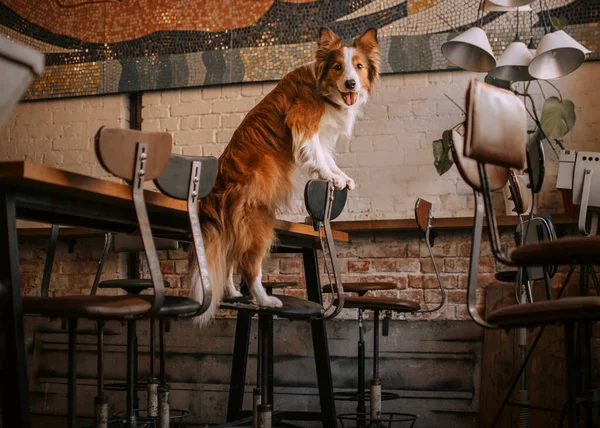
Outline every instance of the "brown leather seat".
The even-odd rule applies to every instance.
[[[365,296],[350,296],[344,298],[344,308],[352,309],[373,310],[388,310],[398,312],[416,312],[421,308],[419,303],[414,301],[392,298]]]
[[[524,266],[541,265],[551,265],[560,264],[567,265],[571,264],[590,265],[600,263],[600,237],[579,237],[575,238],[567,238],[551,241],[547,241],[529,245],[525,245],[516,249],[510,256],[516,264]]]
[[[193,299],[181,296],[166,296],[163,303],[155,317],[159,318],[162,317],[182,317],[191,316],[198,313],[201,307],[200,303]],[[150,303],[152,302],[153,296],[149,295],[144,295],[138,297]]]
[[[318,303],[309,300],[298,298],[291,296],[279,295],[275,296],[282,301],[283,307],[261,307],[256,305],[253,301],[253,297],[245,295],[240,297],[226,298],[220,304],[221,309],[236,310],[242,310],[260,314],[272,315],[290,319],[309,319],[323,316],[324,312],[323,306]]]
[[[392,283],[378,282],[344,282],[343,284],[344,292],[355,293],[363,294],[369,291],[380,291],[396,289],[397,288],[396,284]],[[323,292],[331,292],[332,288],[331,284],[328,284],[322,287]]]
[[[118,319],[133,318],[144,314],[150,310],[151,304],[150,302],[135,296],[65,296],[56,298],[26,297],[23,298],[23,308],[25,313],[34,314],[51,317],[70,318]]]
[[[138,294],[147,289],[153,288],[153,284],[151,279],[115,279],[113,280],[109,280],[103,281],[98,284],[98,288],[103,289],[122,289],[129,294]],[[172,287],[168,281],[163,281],[165,289]]]
[[[492,311],[487,318],[487,322],[498,325],[501,328],[507,328],[532,327],[542,325],[549,325],[567,321],[594,320],[600,319],[600,297],[569,297],[548,301],[544,301],[521,305],[513,305]]]

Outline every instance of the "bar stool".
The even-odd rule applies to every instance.
[[[600,297],[572,297],[522,304],[516,304],[491,311],[485,321],[476,308],[476,293],[484,210],[487,217],[494,255],[501,263],[513,266],[542,266],[579,264],[587,267],[600,262],[600,237],[567,238],[523,245],[514,250],[508,257],[502,250],[492,200],[492,190],[502,188],[508,179],[509,168],[523,169],[526,162],[527,129],[525,108],[521,100],[511,92],[478,81],[472,80],[467,91],[467,105],[466,138],[453,134],[451,146],[454,160],[461,175],[467,184],[473,188],[475,200],[475,211],[467,294],[468,310],[473,320],[484,328],[527,328],[559,324],[564,324],[567,377],[566,385],[568,424],[570,428],[579,427],[578,404],[586,404],[586,410],[582,415],[586,426],[598,426],[597,414],[592,414],[594,403],[590,398],[587,382],[582,386],[583,395],[578,400],[576,392],[574,357],[574,332],[576,324],[587,326],[600,319]]]
[[[398,394],[382,391],[382,382],[379,376],[379,330],[380,314],[382,310],[386,315],[383,320],[383,335],[387,336],[390,312],[410,314],[430,312],[434,312],[442,308],[446,300],[446,295],[431,248],[434,234],[431,228],[431,203],[419,198],[415,205],[415,218],[419,230],[424,236],[434,268],[440,290],[441,298],[440,303],[434,308],[423,310],[419,302],[396,298],[388,298],[364,295],[377,287],[384,290],[395,288],[394,284],[383,283],[379,284],[360,283],[344,284],[344,291],[356,290],[359,296],[347,296],[345,300],[345,309],[358,309],[359,338],[358,345],[358,390],[354,393],[339,392],[335,395],[337,399],[357,402],[356,413],[341,414],[338,417],[343,427],[348,423],[354,423],[357,428],[386,426],[387,427],[414,426],[418,417],[413,414],[392,412],[382,413],[382,402],[400,398]],[[370,382],[370,390],[367,394],[365,388],[365,364],[363,312],[370,309],[374,314],[373,349],[373,376]],[[366,400],[370,405],[370,413],[366,411]],[[333,288],[327,285],[323,291],[329,291]]]
[[[151,268],[152,287],[154,294],[145,299],[135,296],[71,296],[48,298],[48,292],[52,267],[54,259],[54,251],[52,247],[47,255],[42,284],[41,297],[23,297],[23,313],[58,318],[67,318],[68,328],[68,428],[76,428],[76,365],[77,325],[79,319],[86,318],[102,322],[112,320],[132,322],[139,317],[158,313],[164,301],[164,286],[153,241],[144,198],[143,183],[159,176],[166,166],[172,143],[172,138],[170,134],[104,128],[99,131],[97,150],[103,162],[119,171],[119,176],[130,181],[133,202],[138,226],[144,243],[145,253]],[[127,406],[129,426],[135,426],[135,419],[129,419],[133,414],[133,398],[128,395]],[[127,352],[127,377],[133,379],[133,353]],[[50,244],[55,246],[58,233],[58,225],[52,225]],[[99,361],[99,380],[102,375],[102,367]],[[128,344],[134,338],[128,333]]]
[[[252,296],[246,295],[239,297],[225,298],[221,304],[221,308],[232,310],[243,311],[258,315],[259,323],[259,329],[258,336],[259,340],[257,378],[257,386],[255,390],[253,402],[252,417],[226,423],[223,427],[251,426],[257,428],[271,428],[274,421],[281,422],[286,419],[286,412],[274,413],[273,405],[271,401],[273,378],[273,350],[269,348],[270,338],[269,323],[274,316],[290,320],[302,320],[329,319],[337,316],[343,308],[344,297],[330,224],[330,220],[337,218],[345,206],[347,195],[347,190],[340,191],[335,189],[332,183],[319,180],[310,180],[305,187],[305,201],[307,209],[314,221],[315,226],[321,237],[321,230],[324,229],[325,239],[322,243],[323,253],[327,246],[329,263],[334,280],[337,285],[335,294],[337,298],[332,300],[326,307],[318,303],[296,297],[281,295],[276,296],[282,301],[282,307],[259,307],[254,304]]]

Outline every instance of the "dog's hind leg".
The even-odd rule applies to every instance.
[[[281,307],[282,303],[277,297],[273,296],[269,296],[266,292],[262,284],[262,269],[259,263],[257,274],[251,275],[253,274],[243,274],[245,280],[249,286],[250,290],[255,302],[258,306],[269,307]]]
[[[268,295],[262,283],[262,261],[269,248],[271,240],[267,238],[268,233],[256,235],[256,237],[253,241],[251,246],[239,258],[238,263],[244,280],[248,286],[256,304],[260,306],[273,307],[281,307],[282,303],[278,298]]]
[[[226,284],[225,295],[228,297],[238,297],[242,296],[242,293],[236,289],[235,284],[233,278],[233,266],[228,267],[228,279]]]

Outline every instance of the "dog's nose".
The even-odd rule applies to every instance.
[[[351,79],[352,80],[346,80],[345,83],[345,87],[349,90],[353,90],[355,88],[356,84],[355,80]]]

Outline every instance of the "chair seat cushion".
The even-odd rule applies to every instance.
[[[378,282],[344,282],[343,284],[344,292],[355,293],[363,294],[369,291],[373,291],[390,290],[397,288],[396,284],[392,283]],[[331,292],[332,288],[332,284],[328,284],[322,287],[323,292]]]
[[[71,318],[103,318],[116,319],[131,318],[142,315],[149,311],[151,307],[149,301],[136,296],[66,296],[57,298],[23,297],[23,309],[26,314],[36,314],[50,317]]]
[[[349,296],[344,298],[344,308],[351,309],[376,310],[388,310],[398,312],[414,312],[420,310],[420,305],[418,302],[394,298],[389,298],[370,296]]]
[[[156,317],[172,317],[187,316],[195,314],[200,308],[201,304],[195,300],[190,298],[178,296],[165,296],[163,304],[156,315]],[[151,295],[143,295],[138,297],[151,303],[153,298]]]
[[[515,249],[511,256],[512,260],[518,265],[525,266],[564,264],[577,264],[590,265],[600,263],[600,237],[579,237],[575,238],[567,238],[550,241],[546,241],[534,244],[524,245]]]
[[[600,319],[600,297],[570,297],[547,301],[536,302],[529,304],[517,304],[495,310],[490,313],[487,319],[489,323],[497,325],[502,328],[509,328],[530,327],[534,326],[555,324],[559,322],[583,320],[591,320]]]
[[[242,310],[260,314],[274,315],[279,317],[291,319],[308,319],[322,316],[324,312],[323,306],[318,303],[308,300],[290,296],[278,295],[274,296],[281,300],[283,306],[277,308],[257,306],[253,301],[253,297],[249,295],[239,297],[225,298],[221,303],[221,308],[231,310]]]
[[[153,288],[153,284],[151,279],[116,279],[112,280],[101,281],[97,286],[102,289],[121,289],[125,290],[128,294],[138,294],[146,289]],[[164,281],[164,287],[169,288],[171,284],[167,281]]]

